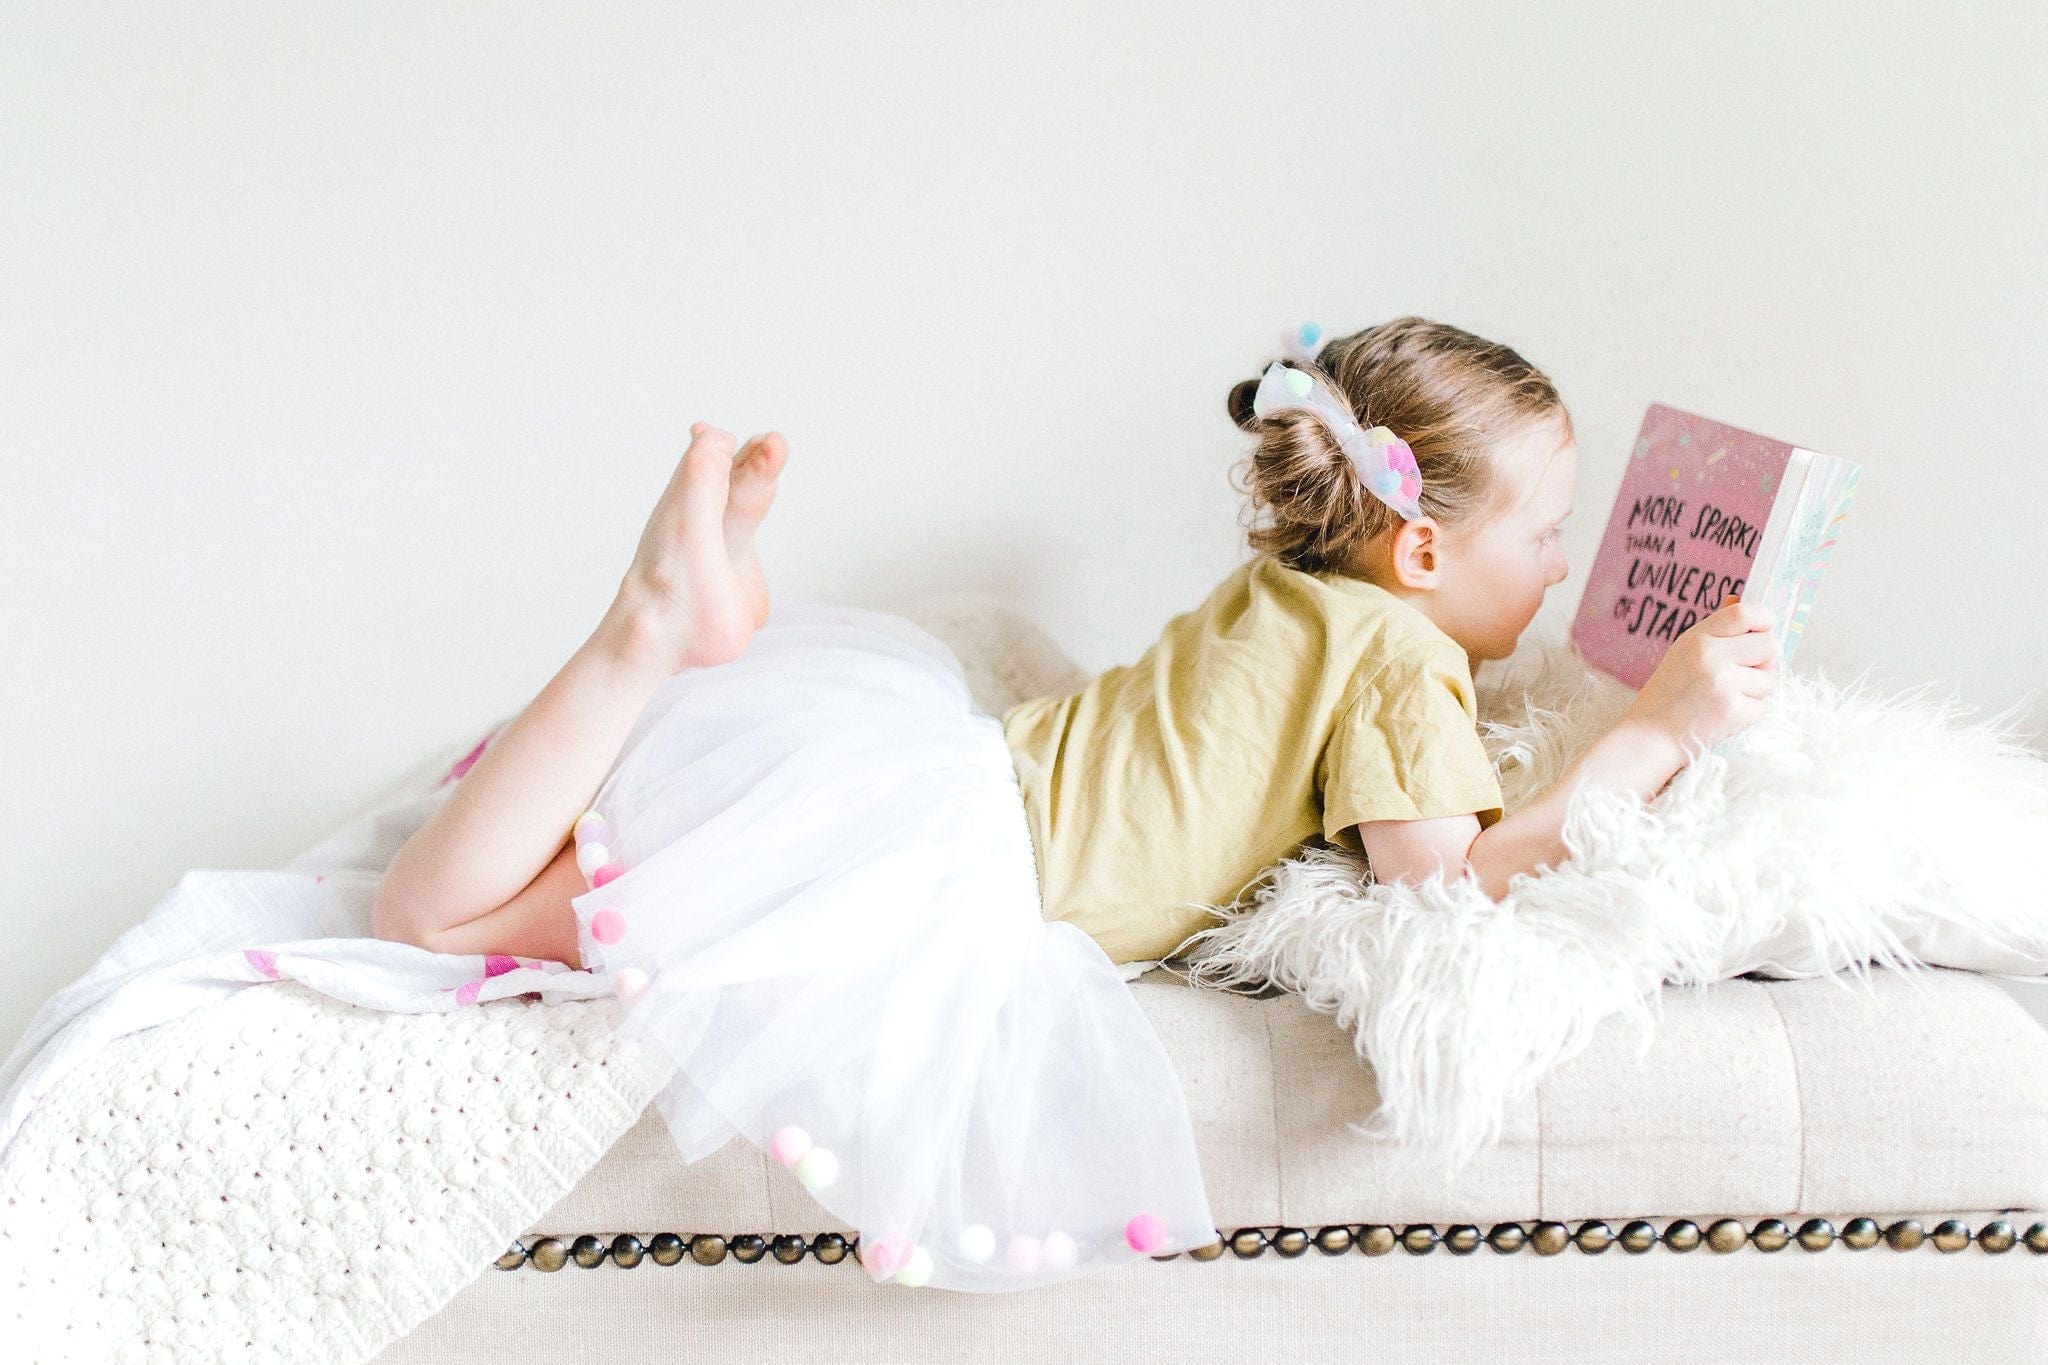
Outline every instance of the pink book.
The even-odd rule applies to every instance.
[[[1783,661],[1788,662],[1804,631],[1817,583],[1830,558],[1862,468],[1858,465],[1653,402],[1645,415],[1572,626],[1571,639],[1585,662],[1640,690],[1676,636],[1735,594],[1775,611]]]

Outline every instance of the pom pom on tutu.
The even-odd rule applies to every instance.
[[[984,1224],[975,1223],[963,1228],[958,1237],[958,1249],[963,1257],[977,1263],[985,1262],[993,1255],[996,1243],[994,1231]]]
[[[575,842],[580,846],[587,843],[609,844],[611,832],[600,812],[592,809],[580,816],[574,824],[572,832]]]
[[[934,1260],[930,1252],[922,1245],[914,1245],[903,1267],[894,1274],[897,1283],[913,1287],[922,1287],[930,1282],[934,1269]]]
[[[795,1165],[795,1173],[800,1182],[808,1188],[816,1189],[829,1186],[836,1180],[839,1173],[839,1163],[837,1157],[827,1149],[814,1146],[805,1152]]]
[[[619,970],[614,977],[614,992],[624,1002],[629,1004],[640,998],[648,988],[649,978],[647,972],[635,967],[626,967]]]
[[[770,1142],[770,1153],[778,1163],[787,1166],[794,1166],[813,1146],[812,1140],[804,1129],[796,1125],[786,1125],[774,1132]]]
[[[886,1277],[893,1275],[908,1264],[916,1245],[907,1237],[880,1237],[870,1240],[863,1236],[859,1253],[861,1261],[873,1275]]]
[[[1013,1271],[1026,1274],[1036,1272],[1041,1264],[1042,1247],[1038,1238],[1029,1234],[1016,1234],[1011,1237],[1005,1252],[1005,1265]]]
[[[1141,1213],[1130,1219],[1126,1225],[1125,1232],[1126,1241],[1135,1250],[1148,1255],[1167,1241],[1167,1231],[1162,1221],[1155,1214]]]

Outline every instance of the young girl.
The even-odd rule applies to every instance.
[[[1687,757],[1755,719],[1777,676],[1769,617],[1733,602],[1684,633],[1622,720],[1548,791],[1509,814],[1477,732],[1472,669],[1508,653],[1566,567],[1556,539],[1577,478],[1572,423],[1551,382],[1512,349],[1439,323],[1406,316],[1320,345],[1309,328],[1287,335],[1286,360],[1231,390],[1229,413],[1257,442],[1249,460],[1253,555],[1131,664],[1110,669],[1073,694],[1027,700],[998,718],[975,710],[951,653],[912,623],[885,612],[771,600],[752,544],[788,455],[779,433],[746,442],[699,422],[614,599],[592,636],[487,750],[391,862],[376,893],[374,932],[440,952],[541,956],[606,974],[626,1007],[620,1026],[678,1064],[659,1105],[687,1161],[744,1133],[861,1231],[861,1261],[876,1278],[965,1289],[1014,1288],[1214,1240],[1182,1093],[1169,1059],[1114,965],[1167,957],[1269,867],[1318,835],[1364,851],[1378,880],[1469,875],[1497,899],[1513,877],[1564,860],[1559,831],[1571,791],[1590,780],[1654,794]]]

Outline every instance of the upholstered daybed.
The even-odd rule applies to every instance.
[[[452,1365],[536,1354],[563,1361],[673,1360],[695,1355],[853,1360],[1162,1360],[1332,1353],[1521,1360],[2022,1360],[2048,1352],[2048,1033],[2001,987],[1970,971],[1872,972],[1870,990],[1832,980],[1731,979],[1701,991],[1668,989],[1656,1038],[1638,1066],[1635,1031],[1616,1018],[1509,1113],[1502,1140],[1447,1186],[1432,1152],[1387,1147],[1352,1132],[1377,1106],[1373,1075],[1331,1018],[1274,989],[1256,996],[1190,986],[1167,964],[1132,981],[1187,1089],[1218,1232],[1214,1246],[1026,1293],[958,1294],[875,1285],[852,1259],[855,1230],[835,1223],[785,1169],[740,1140],[686,1168],[652,1106],[581,1181],[449,1304],[378,1357],[393,1364]],[[1074,666],[1010,620],[977,633],[974,615],[930,603],[919,619],[950,640],[986,703],[1077,682]]]

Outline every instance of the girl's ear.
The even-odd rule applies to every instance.
[[[1397,581],[1410,588],[1433,589],[1440,585],[1442,540],[1441,529],[1432,517],[1424,516],[1404,523],[1396,529],[1391,545],[1392,570]]]

